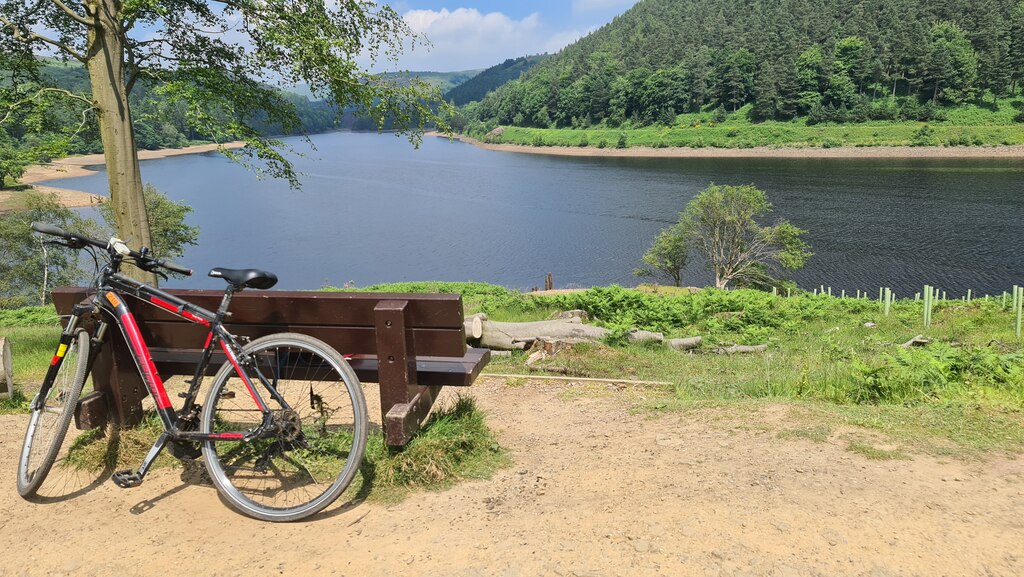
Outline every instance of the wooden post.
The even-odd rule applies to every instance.
[[[0,337],[0,399],[5,399],[10,398],[13,392],[13,373],[11,349],[9,340],[4,337]]]
[[[545,283],[545,290],[553,290],[553,276],[551,272],[550,272],[546,274]]]
[[[378,354],[378,374],[381,396],[382,419],[386,444],[391,447],[404,446],[417,431],[429,412],[434,400],[440,391],[441,386],[418,386],[413,331],[407,330],[405,316],[409,301],[391,300],[378,303],[374,309],[376,329],[376,342]]]
[[[131,352],[121,332],[114,326],[108,332],[107,341],[97,355],[91,372],[94,390],[101,396],[101,400],[96,400],[96,396],[84,395],[76,409],[76,416],[84,412],[92,414],[102,413],[104,408],[118,426],[129,427],[138,424],[143,416],[142,401],[148,394],[148,390],[143,382]],[[83,403],[86,399],[92,403],[105,403],[105,407],[98,409],[95,406],[87,410],[83,408]],[[86,424],[96,426],[97,420],[88,418],[79,425],[83,428],[92,428]]]
[[[1024,287],[1017,288],[1017,310],[1013,313],[1017,316],[1017,320],[1014,326],[1014,333],[1019,339],[1021,336],[1021,317],[1024,316]]]

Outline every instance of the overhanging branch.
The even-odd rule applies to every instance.
[[[61,0],[51,0],[58,8],[78,23],[88,27],[95,27],[95,24],[90,20],[79,14],[68,6]]]
[[[14,39],[25,44],[30,44],[34,41],[40,41],[58,48],[70,56],[78,60],[84,64],[86,60],[84,56],[70,46],[62,42],[47,37],[27,29],[21,27],[3,16],[0,16],[0,23],[5,28],[10,28],[12,36]]]

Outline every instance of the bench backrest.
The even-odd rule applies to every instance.
[[[467,350],[464,331],[461,294],[415,294],[272,291],[246,291],[234,294],[226,327],[234,334],[254,338],[282,331],[300,332],[323,340],[343,354],[376,356],[378,351],[376,329],[380,316],[377,306],[384,301],[407,301],[404,313],[405,330],[411,333],[412,349],[417,357],[463,357]],[[141,332],[149,347],[173,349],[201,349],[207,328],[189,322],[143,301],[129,299],[128,304],[140,326]],[[167,290],[172,294],[209,310],[216,310],[224,292],[209,290]],[[53,291],[54,304],[59,314],[69,314],[73,306],[85,298],[85,288],[61,287]]]

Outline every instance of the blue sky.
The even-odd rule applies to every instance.
[[[393,0],[388,3],[400,13],[415,31],[428,37],[431,48],[419,47],[405,53],[397,63],[379,62],[373,66],[374,72],[399,69],[412,70],[453,71],[490,67],[508,58],[545,52],[556,52],[568,44],[600,27],[635,4],[638,0],[523,0],[512,2],[486,1],[479,2],[438,0]]]

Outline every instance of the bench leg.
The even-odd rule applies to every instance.
[[[408,403],[394,404],[384,416],[386,445],[393,447],[404,446],[419,430],[431,408],[442,387],[438,386],[420,386],[416,393]]]

